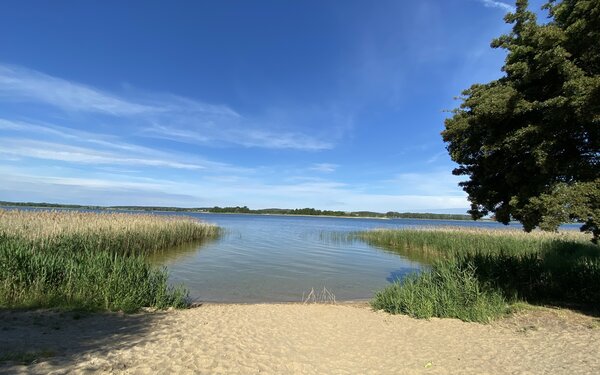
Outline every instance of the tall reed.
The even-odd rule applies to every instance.
[[[167,285],[167,269],[152,267],[146,258],[149,254],[173,246],[205,240],[219,235],[220,230],[215,226],[184,217],[173,217],[136,214],[75,212],[63,211],[32,211],[0,210],[0,307],[18,308],[25,307],[59,307],[98,310],[113,310],[134,311],[144,306],[163,308],[170,306],[181,307],[187,303],[187,291],[182,288],[172,288]]]
[[[142,254],[219,236],[221,228],[184,216],[162,216],[147,214],[109,213],[101,213],[70,211],[36,211],[4,210],[0,209],[0,236],[25,241],[40,250],[61,248],[78,251],[87,250],[93,251],[104,250],[124,254]]]
[[[550,233],[542,232],[526,233],[510,230],[497,230],[493,231],[477,229],[449,228],[435,229],[380,230],[352,233],[349,239],[362,241],[431,265],[429,270],[390,287],[376,295],[373,306],[395,313],[400,312],[418,316],[458,317],[464,320],[474,320],[469,311],[483,311],[481,301],[489,304],[490,316],[498,316],[498,294],[507,302],[521,300],[535,303],[568,304],[600,306],[600,247],[590,242],[590,236],[576,232]],[[449,299],[441,300],[435,296],[452,296],[452,300],[465,302],[461,309],[452,308],[452,314],[443,306]],[[480,290],[485,298],[475,298],[474,290]],[[478,283],[478,287],[474,289],[473,279]],[[429,303],[429,310],[423,309]]]
[[[404,229],[379,229],[368,231],[350,233],[350,239],[364,241],[372,245],[396,252],[408,257],[415,256],[420,257],[429,256],[432,261],[442,258],[452,258],[463,255],[472,254],[494,254],[517,255],[545,252],[561,247],[569,247],[571,251],[585,253],[591,255],[597,254],[598,247],[590,242],[591,236],[579,232],[571,231],[556,233],[538,231],[530,233],[509,229],[495,230],[475,228],[447,227],[442,228]]]

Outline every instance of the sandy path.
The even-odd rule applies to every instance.
[[[293,373],[322,374],[469,374],[600,374],[600,322],[596,319],[563,310],[534,310],[488,325],[466,323],[450,319],[419,320],[372,311],[367,306],[331,305],[263,304],[259,305],[207,305],[189,310],[124,316],[119,314],[76,316],[72,313],[0,312],[0,352],[26,350],[49,351],[52,357],[27,366],[8,363],[0,366],[0,373],[46,373],[201,374],[289,374]]]

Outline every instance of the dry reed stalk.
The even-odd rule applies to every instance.
[[[114,213],[102,213],[52,210],[46,211],[0,210],[0,233],[12,236],[31,239],[46,237],[51,237],[63,234],[82,233],[89,231],[127,232],[133,230],[151,231],[157,228],[172,228],[186,224],[195,227],[199,226],[208,229],[215,229],[215,226],[190,217],[174,216],[161,216],[149,214]]]
[[[336,298],[334,294],[326,288],[324,286],[322,291],[315,292],[314,288],[311,288],[311,291],[305,297],[305,293],[303,292],[302,300],[304,304],[313,303],[336,304]]]

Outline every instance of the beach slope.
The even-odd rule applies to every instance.
[[[467,323],[452,319],[419,320],[372,311],[367,305],[318,305],[284,304],[216,305],[209,304],[188,310],[134,314],[91,314],[30,311],[0,312],[0,353],[14,360],[0,363],[0,373],[66,374],[71,373],[163,374],[254,374],[258,373],[277,374],[303,373],[308,374],[526,374],[583,374],[600,373],[600,323],[598,319],[566,310],[536,309],[526,311],[488,325]],[[26,354],[45,358],[31,359]]]

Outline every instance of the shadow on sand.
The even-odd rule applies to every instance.
[[[142,313],[136,314],[67,312],[48,310],[0,310],[0,374],[9,373],[43,373],[45,369],[72,368],[88,353],[93,353],[97,356],[106,357],[111,351],[130,348],[142,343],[146,340],[151,327],[165,316],[165,312]],[[111,369],[99,368],[95,369],[87,367],[86,370],[93,372],[112,371]]]

